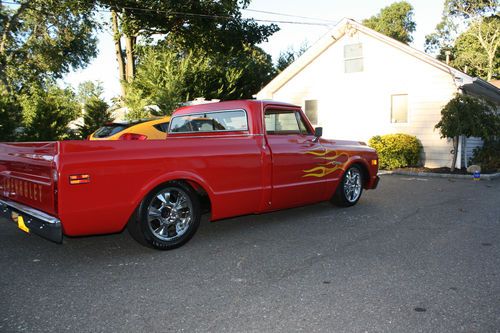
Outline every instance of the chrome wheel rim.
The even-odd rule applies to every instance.
[[[191,200],[186,192],[176,187],[170,187],[162,190],[155,195],[148,206],[147,213],[148,226],[153,235],[159,239],[166,241],[174,240],[180,237],[186,233],[193,220],[193,208]]]
[[[359,170],[355,168],[350,168],[346,173],[344,183],[344,193],[347,200],[352,203],[356,201],[359,197],[361,193],[362,184],[361,183],[361,175]]]

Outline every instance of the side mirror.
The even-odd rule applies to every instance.
[[[323,132],[323,128],[321,127],[316,127],[315,130],[314,134],[315,138],[314,138],[313,142],[318,142],[320,137],[321,137]]]

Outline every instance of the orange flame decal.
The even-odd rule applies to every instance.
[[[306,170],[302,170],[305,174],[301,177],[312,177],[321,178],[326,176],[338,170],[344,170],[344,166],[350,156],[344,152],[338,153],[333,150],[327,150],[323,151],[310,151],[305,153],[310,154],[316,156],[320,159],[329,161],[328,163],[320,164],[316,167]],[[342,157],[346,157],[345,161],[338,160]]]

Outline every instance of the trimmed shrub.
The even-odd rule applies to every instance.
[[[379,157],[379,167],[382,169],[392,169],[411,166],[416,166],[418,163],[422,147],[418,139],[414,136],[401,133],[390,134],[379,136],[374,136],[369,140],[369,144],[371,147],[376,149]]]
[[[473,150],[473,156],[471,160],[472,164],[480,164],[482,171],[495,171],[500,170],[500,140],[489,140],[484,143],[483,147],[479,147]]]

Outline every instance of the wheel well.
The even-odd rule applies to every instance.
[[[210,198],[208,194],[204,188],[196,182],[190,180],[180,179],[181,180],[176,180],[173,182],[181,182],[187,186],[188,186],[199,196],[202,212],[202,213],[206,213],[211,211],[211,203]]]
[[[355,165],[359,167],[362,173],[363,184],[363,188],[368,183],[369,179],[369,173],[368,169],[364,164],[359,162],[356,162],[351,165]]]

